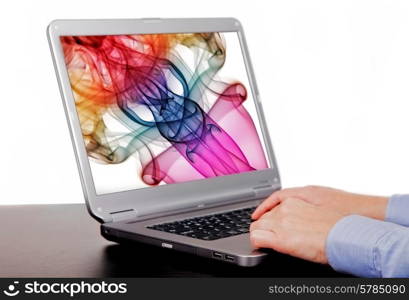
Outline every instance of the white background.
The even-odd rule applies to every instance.
[[[312,184],[328,185],[362,193],[389,194],[408,191],[409,147],[409,1],[327,1],[290,1],[223,1],[217,0],[195,1],[190,0],[118,1],[16,1],[1,1],[0,8],[0,136],[0,204],[83,202],[83,198],[76,165],[45,34],[46,25],[54,18],[214,17],[231,16],[239,18],[244,26],[284,186]]]

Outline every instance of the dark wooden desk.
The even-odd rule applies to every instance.
[[[70,204],[66,205],[37,205],[15,206],[0,206],[0,277],[329,277],[346,276],[335,272],[329,267],[311,263],[273,252],[261,265],[253,268],[244,268],[169,250],[141,244],[119,245],[107,241],[99,234],[99,224],[89,216],[84,205],[80,204]]]

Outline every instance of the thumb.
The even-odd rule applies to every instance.
[[[251,231],[250,235],[250,239],[251,243],[254,248],[270,248],[274,249],[275,247],[274,246],[276,243],[277,238],[275,233],[271,231],[265,230],[256,229],[256,230]]]

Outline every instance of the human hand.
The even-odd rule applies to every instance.
[[[381,220],[384,220],[388,198],[384,197],[363,195],[351,193],[336,189],[317,186],[308,186],[304,187],[291,188],[280,190],[274,193],[257,207],[257,209],[253,212],[252,217],[255,220],[259,219],[263,214],[282,202],[285,198],[292,197],[299,198],[314,205],[331,210],[337,211],[342,214],[357,214]]]
[[[325,250],[326,239],[331,229],[344,215],[338,212],[314,205],[298,198],[289,197],[282,201],[259,219],[251,224],[250,229],[250,241],[255,248],[270,248],[282,253],[319,263],[326,263],[328,262]]]

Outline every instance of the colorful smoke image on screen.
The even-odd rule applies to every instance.
[[[85,145],[97,194],[103,194],[166,184],[177,183],[264,169],[269,167],[254,101],[251,94],[245,65],[237,32],[219,33],[190,33],[89,36],[61,36],[62,47]]]

